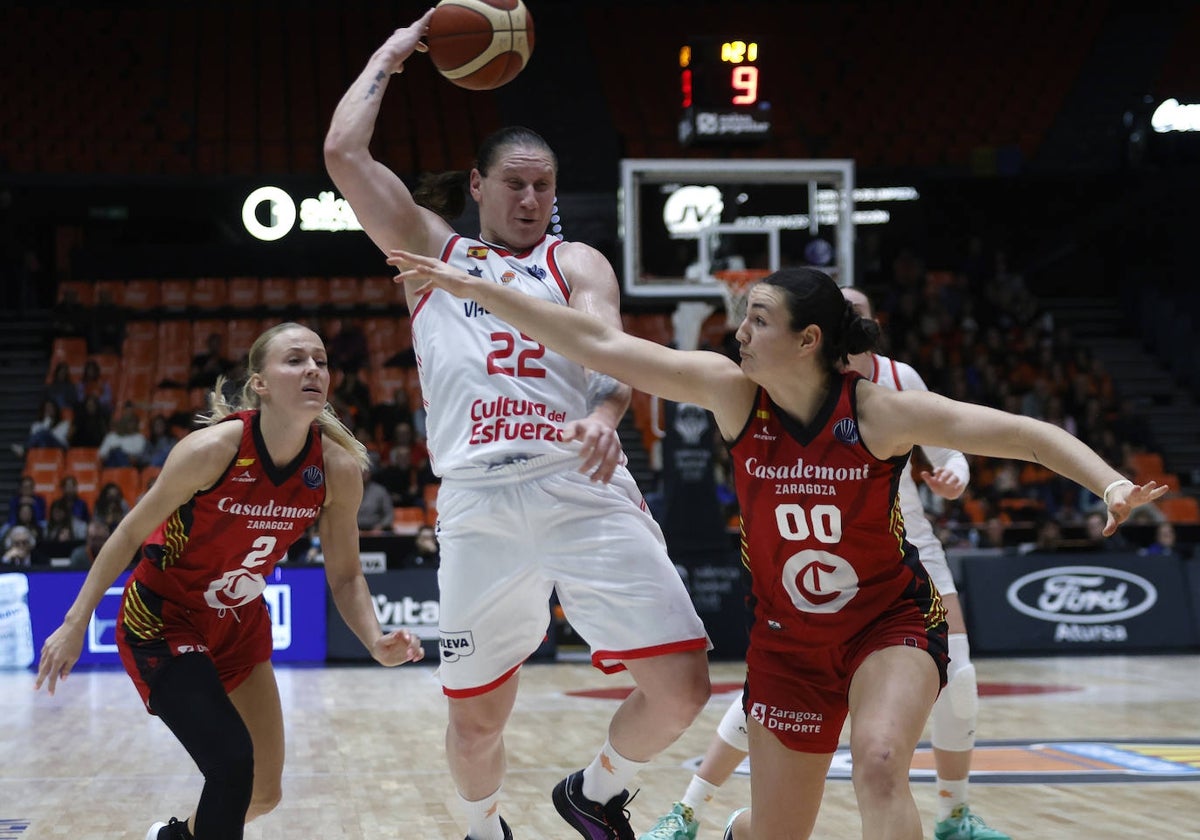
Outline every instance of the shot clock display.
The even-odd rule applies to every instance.
[[[752,40],[724,40],[716,38],[693,38],[679,50],[680,88],[682,115],[679,127],[679,137],[682,144],[713,142],[741,142],[762,140],[769,137],[771,128],[771,105],[762,98],[761,44]]]

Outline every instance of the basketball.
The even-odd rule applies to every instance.
[[[497,88],[511,81],[526,65],[534,47],[534,27],[532,17],[521,0],[440,0],[429,22],[426,40],[429,55],[438,71],[457,86],[473,90],[487,90]]]

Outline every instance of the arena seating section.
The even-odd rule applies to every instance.
[[[322,138],[338,98],[382,39],[412,11],[403,3],[373,2],[340,4],[231,3],[203,7],[177,3],[112,5],[15,4],[5,12],[7,63],[1,86],[0,162],[15,172],[185,175],[320,174]],[[750,1],[738,4],[737,36],[761,38],[778,100],[786,96],[790,107],[776,109],[774,139],[732,154],[765,157],[854,157],[861,166],[968,166],[979,150],[1015,149],[1031,159],[1078,73],[1088,44],[1111,5],[1107,0],[1015,0],[1002,8],[939,0],[892,3],[842,2],[787,3]],[[728,31],[729,13],[725,3],[610,2],[581,4],[569,13],[588,33],[607,109],[596,109],[588,132],[616,132],[628,157],[699,155],[678,147],[677,44],[663,44],[663,32],[706,34]],[[404,100],[377,127],[374,151],[401,173],[466,167],[480,138],[500,124],[499,93],[469,93],[437,79],[427,60],[409,61],[406,80],[387,95]],[[71,73],[45,73],[45,43],[70,60]],[[1170,74],[1187,74],[1189,49],[1180,46]]]

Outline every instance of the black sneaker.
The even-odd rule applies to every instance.
[[[188,829],[186,820],[181,822],[172,816],[167,823],[157,822],[151,826],[144,840],[195,840]]]
[[[503,832],[503,840],[513,840],[513,835],[509,827],[501,816],[500,818],[500,822]],[[471,840],[469,835],[463,840]]]
[[[582,795],[583,770],[571,774],[555,786],[552,796],[554,805],[562,818],[578,831],[580,835],[588,840],[637,840],[629,823],[629,814],[624,808],[630,798],[628,791],[623,791],[604,804],[588,799]]]

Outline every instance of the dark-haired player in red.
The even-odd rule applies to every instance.
[[[857,315],[830,277],[813,269],[782,269],[750,289],[747,314],[737,331],[741,366],[720,353],[679,351],[627,335],[583,313],[555,307],[421,255],[396,250],[389,259],[414,295],[435,287],[472,300],[539,342],[586,366],[671,401],[695,403],[711,410],[732,455],[743,525],[743,560],[750,574],[753,605],[746,688],[753,808],[730,819],[726,840],[806,838],[815,823],[826,776],[845,716],[850,714],[853,779],[865,839],[921,840],[920,817],[907,780],[913,752],[946,674],[946,625],[939,595],[907,542],[897,496],[898,473],[915,443],[1037,462],[1093,490],[1107,502],[1110,535],[1133,507],[1163,495],[1153,482],[1136,487],[1077,439],[1051,424],[951,400],[925,391],[891,391],[840,369],[850,355],[872,349],[879,326]]]
[[[356,515],[362,493],[361,470],[366,463],[366,451],[327,406],[329,375],[324,345],[314,332],[298,324],[281,324],[261,334],[249,352],[248,377],[237,406],[226,403],[218,381],[207,426],[188,435],[172,450],[156,482],[108,538],[62,625],[44,642],[35,688],[47,681],[50,694],[78,660],[89,619],[107,589],[135,555],[139,560],[125,587],[116,637],[122,661],[150,712],[163,719],[195,761],[206,782],[192,818],[152,825],[146,840],[237,840],[246,822],[272,810],[280,800],[284,745],[282,710],[273,667],[271,622],[263,596],[267,577],[303,532],[319,518],[328,582],[340,614],[379,663],[391,666],[422,657],[419,639],[405,631],[383,634],[359,563]]]

